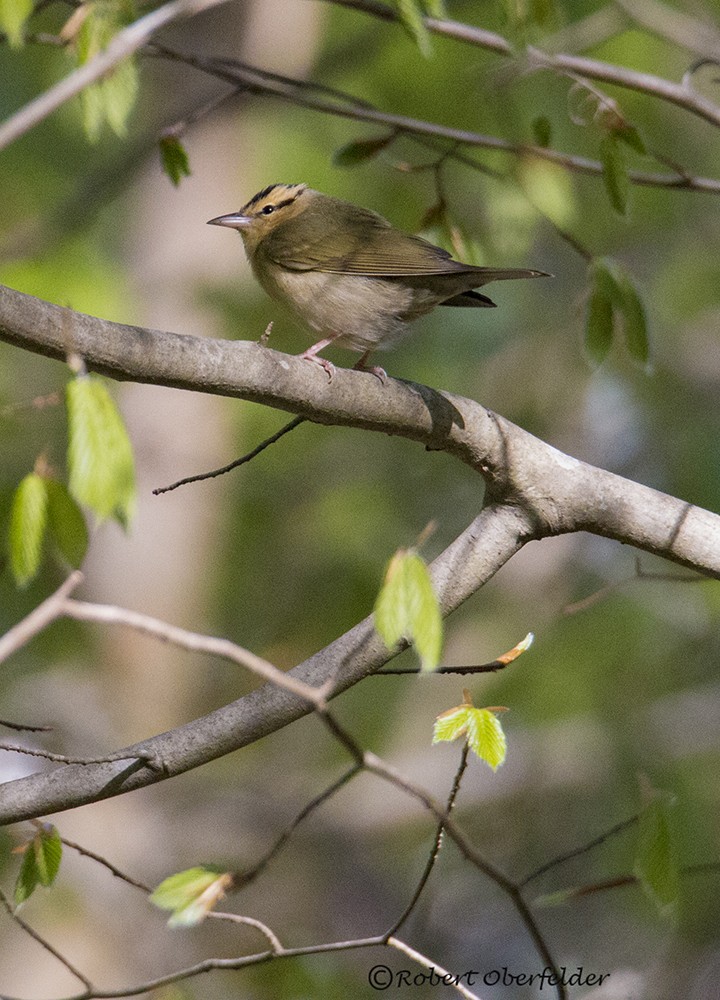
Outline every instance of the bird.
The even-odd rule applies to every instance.
[[[333,343],[362,354],[354,368],[373,372],[383,383],[387,376],[382,368],[368,366],[367,361],[372,350],[388,348],[406,332],[407,324],[426,314],[439,305],[465,307],[495,307],[493,300],[474,290],[492,281],[547,276],[547,272],[523,269],[481,267],[455,260],[448,251],[400,230],[376,212],[314,190],[303,183],[293,184],[275,183],[260,190],[240,210],[211,219],[207,224],[239,230],[254,277],[270,297],[285,304],[297,318],[320,338],[299,356],[322,367],[331,381],[336,367],[318,353]]]

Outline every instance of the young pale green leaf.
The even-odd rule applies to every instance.
[[[46,480],[48,499],[48,516],[49,532],[59,551],[66,561],[74,568],[79,568],[84,558],[88,544],[88,532],[86,523],[80,507],[70,495],[64,484],[52,479]]]
[[[630,183],[623,153],[615,132],[608,132],[602,138],[600,144],[600,156],[603,167],[603,177],[606,189],[612,205],[619,214],[626,214]]]
[[[432,55],[432,46],[429,33],[425,25],[422,10],[417,0],[396,0],[396,7],[401,22],[407,32],[415,41],[421,53],[427,58]]]
[[[466,736],[468,745],[473,752],[494,770],[505,761],[507,748],[506,738],[496,713],[505,709],[475,708],[469,694],[466,690],[464,704],[441,713],[435,721],[433,737],[433,743],[452,741],[462,736]]]
[[[403,637],[413,643],[421,662],[421,668],[425,673],[435,670],[439,663],[442,646],[442,621],[439,606],[425,562],[414,550],[399,550],[389,563],[383,584],[375,605],[375,627],[389,649],[393,649]]]
[[[472,708],[468,719],[467,732],[468,744],[478,757],[483,760],[494,770],[505,761],[507,749],[506,738],[499,719],[493,710]]]
[[[547,116],[541,115],[532,120],[531,127],[535,143],[539,146],[546,148],[550,146],[552,135],[552,127],[550,121]]]
[[[82,90],[81,97],[85,132],[92,142],[98,139],[104,123],[108,124],[118,136],[123,136],[126,131],[127,120],[136,100],[138,88],[138,77],[135,59],[130,57],[118,65],[99,82]],[[116,33],[130,22],[134,15],[134,4],[127,0],[114,0],[114,2],[92,3],[79,29],[76,38],[76,49],[78,62],[81,66],[106,48]]]
[[[31,841],[25,846],[21,867],[15,885],[14,898],[17,905],[25,901],[39,885],[48,887],[54,882],[60,866],[62,855],[62,844],[57,829],[49,824],[44,824],[36,832]]]
[[[76,500],[90,508],[100,521],[113,517],[125,528],[133,514],[135,502],[135,480],[132,450],[123,422],[105,386],[100,379],[93,376],[81,376],[69,382],[66,388],[69,442],[68,451],[69,489]]]
[[[335,151],[332,158],[335,165],[342,167],[350,167],[371,159],[393,142],[396,136],[394,132],[384,136],[361,140],[352,141],[344,145]]]
[[[208,866],[199,866],[175,874],[164,880],[151,894],[150,899],[158,908],[173,911],[168,923],[170,927],[193,926],[202,921],[218,901],[223,898],[233,881],[231,874]]]
[[[613,340],[613,323],[612,302],[601,282],[596,280],[591,290],[587,310],[584,347],[592,361],[599,365],[605,359],[610,350]]]
[[[33,0],[0,0],[0,30],[6,33],[9,42],[12,47],[20,47],[24,41],[24,27],[34,8]]]
[[[679,876],[671,834],[669,814],[674,802],[673,797],[665,793],[657,793],[640,815],[638,844],[633,870],[648,896],[653,900],[661,915],[672,919],[676,914],[679,891]]]
[[[14,494],[11,511],[9,536],[10,566],[16,583],[21,587],[27,585],[36,575],[40,566],[48,518],[48,493],[46,479],[34,472],[27,475],[19,484]]]
[[[441,713],[435,720],[432,743],[445,742],[451,742],[466,734],[468,726],[468,714],[472,710],[472,706],[464,704]]]
[[[184,147],[177,137],[170,135],[165,135],[160,140],[159,146],[163,170],[174,185],[178,186],[182,178],[191,174],[188,156]]]

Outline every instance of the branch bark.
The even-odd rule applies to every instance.
[[[581,529],[630,544],[720,579],[720,516],[567,456],[474,401],[417,384],[391,379],[383,386],[369,373],[339,369],[331,384],[318,368],[255,343],[218,341],[118,324],[80,314],[0,286],[0,340],[61,361],[72,351],[82,356],[88,368],[113,378],[182,388],[251,400],[301,415],[316,423],[361,428],[405,437],[429,448],[446,450],[481,474],[487,483],[487,506],[433,564],[430,570],[445,616],[477,590],[528,541]],[[269,684],[250,695],[176,729],[120,751],[136,761],[67,766],[8,783],[0,789],[0,823],[8,823],[78,806],[160,781],[248,745],[312,710],[308,703],[287,690]],[[368,618],[290,672],[295,679],[314,686],[333,681],[333,695],[345,690],[391,659]],[[162,761],[162,770],[138,761]]]

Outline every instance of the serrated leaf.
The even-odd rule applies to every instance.
[[[541,115],[532,120],[531,127],[535,143],[539,146],[546,148],[550,146],[552,133],[552,127],[550,121],[547,116]]]
[[[167,924],[172,927],[193,926],[202,921],[217,902],[225,895],[233,880],[231,874],[208,866],[198,866],[170,876],[161,883],[150,896],[150,901],[159,908],[173,912]]]
[[[468,714],[471,709],[470,705],[461,705],[440,714],[435,720],[432,743],[451,742],[462,736],[467,732],[468,722]]]
[[[65,389],[68,412],[68,455],[69,489],[74,498],[91,509],[100,521],[113,517],[125,528],[133,515],[135,503],[135,480],[132,450],[122,419],[104,384],[95,376],[81,376],[70,381]]]
[[[33,0],[0,0],[0,30],[6,33],[9,42],[12,47],[21,47],[24,41],[24,27],[34,8]]]
[[[468,745],[473,752],[494,770],[505,761],[507,748],[505,734],[495,712],[506,710],[501,708],[476,708],[472,703],[469,692],[464,691],[465,699],[463,704],[440,714],[435,721],[432,744],[447,741],[453,741],[462,736],[466,736]]]
[[[191,175],[188,154],[177,136],[167,135],[160,138],[159,144],[162,166],[164,172],[175,186],[179,185],[182,177]]]
[[[335,165],[342,167],[351,167],[373,158],[395,140],[395,132],[388,135],[369,139],[351,141],[335,151],[332,158]]]
[[[21,867],[15,885],[14,898],[17,905],[25,901],[39,885],[48,887],[54,882],[60,866],[62,855],[62,844],[57,829],[49,824],[43,824],[25,848]]]
[[[27,475],[19,484],[14,495],[11,509],[9,537],[10,561],[11,570],[18,586],[24,587],[34,578],[40,567],[48,517],[48,496],[46,479],[34,472]]]
[[[626,214],[630,183],[623,153],[615,132],[605,134],[602,138],[600,144],[600,156],[603,167],[603,177],[606,189],[612,205],[619,214]]]
[[[505,761],[507,748],[506,738],[500,722],[495,713],[488,709],[480,709],[474,708],[469,711],[467,730],[468,744],[478,757],[483,760],[494,770]]]
[[[46,483],[48,496],[48,520],[49,532],[58,549],[62,555],[73,568],[78,568],[84,559],[88,544],[88,529],[81,510],[64,485],[56,480],[48,479]]]
[[[439,663],[442,646],[442,620],[438,603],[426,564],[414,550],[399,550],[389,563],[383,584],[375,605],[375,627],[390,651],[404,638],[413,643],[421,662],[422,672],[434,671]]]
[[[433,51],[429,33],[424,23],[423,14],[417,0],[395,0],[397,12],[401,22],[406,31],[414,40],[423,56],[429,58]]]
[[[607,284],[602,271],[596,268],[588,303],[585,332],[585,348],[589,356],[596,364],[600,364],[607,356],[612,345],[614,332],[613,321],[612,302]]]
[[[640,815],[638,844],[633,870],[647,894],[653,900],[662,916],[673,918],[676,912],[679,892],[679,877],[670,828],[669,813],[674,803],[672,796],[658,792]]]

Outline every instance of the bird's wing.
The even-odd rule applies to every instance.
[[[289,270],[322,272],[385,277],[415,276],[467,272],[481,270],[454,260],[448,252],[420,238],[406,234],[394,228],[378,214],[353,207],[351,215],[335,212],[330,225],[326,218],[305,213],[292,220],[292,229],[287,233],[280,226],[263,241],[263,252],[275,263]]]

